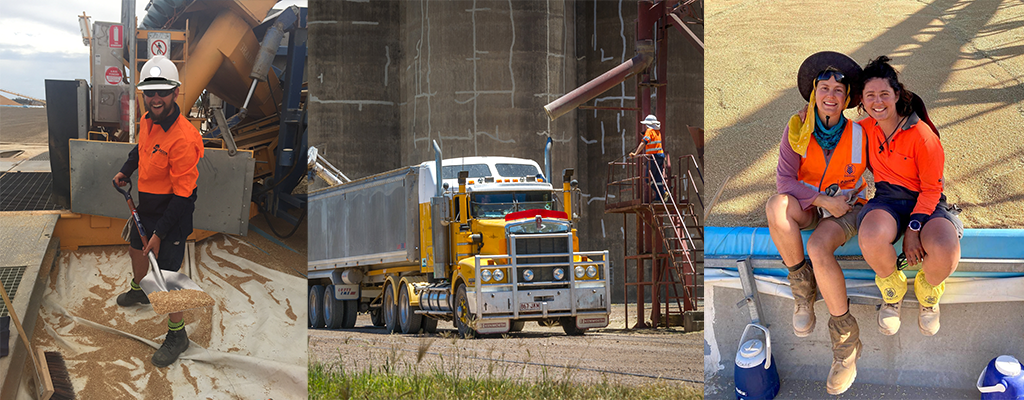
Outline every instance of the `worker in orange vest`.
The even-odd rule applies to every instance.
[[[857,105],[860,100],[850,91],[862,68],[845,54],[827,51],[813,54],[803,62],[798,73],[798,87],[804,99],[808,101],[806,119],[794,114],[782,135],[776,176],[778,193],[770,198],[766,205],[769,232],[789,273],[787,278],[794,298],[793,328],[795,337],[807,337],[815,328],[814,304],[819,287],[830,314],[828,325],[833,352],[833,361],[826,385],[828,394],[841,394],[851,386],[856,376],[856,361],[862,351],[857,321],[849,311],[844,275],[834,255],[836,249],[853,238],[857,231],[857,217],[865,202],[866,186],[862,175],[868,165],[868,141],[862,126],[845,118],[842,111]],[[807,243],[806,257],[801,231],[813,231]]]
[[[643,147],[644,151],[642,154],[651,156],[652,159],[648,161],[649,172],[653,177],[651,188],[654,193],[662,200],[668,197],[664,182],[664,173],[665,155],[662,144],[662,134],[660,130],[660,123],[653,114],[647,116],[641,123],[647,127],[644,136],[635,151],[630,153],[630,157],[635,157]]]

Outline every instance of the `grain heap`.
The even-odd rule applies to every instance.
[[[214,306],[214,301],[212,297],[202,291],[190,289],[177,290],[164,292],[154,292],[147,295],[152,304],[154,311],[159,314],[165,314],[198,308],[205,308]]]

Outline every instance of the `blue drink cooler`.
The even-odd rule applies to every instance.
[[[987,366],[981,373],[976,386],[980,392],[982,400],[1024,400],[1024,366],[1015,357],[1004,355],[995,358],[989,362]]]
[[[740,340],[741,344],[736,355],[734,375],[737,400],[764,400],[773,399],[780,390],[780,382],[774,359],[771,353],[770,334],[766,327],[753,323],[746,326]],[[763,333],[763,340],[759,337],[759,333]]]

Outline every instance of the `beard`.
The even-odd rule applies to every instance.
[[[145,109],[149,114],[151,118],[154,122],[161,122],[169,116],[176,105],[175,101],[177,96],[172,96],[169,100],[164,103],[162,107],[160,107],[159,111],[153,109],[148,102],[144,102]]]

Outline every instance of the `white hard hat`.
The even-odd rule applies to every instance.
[[[178,70],[172,61],[163,56],[154,56],[143,65],[140,76],[141,80],[137,86],[141,89],[146,90],[159,90],[172,89],[181,85],[178,79]]]
[[[650,127],[654,129],[659,129],[660,127],[660,123],[657,119],[653,114],[651,114],[646,117],[641,123]]]

